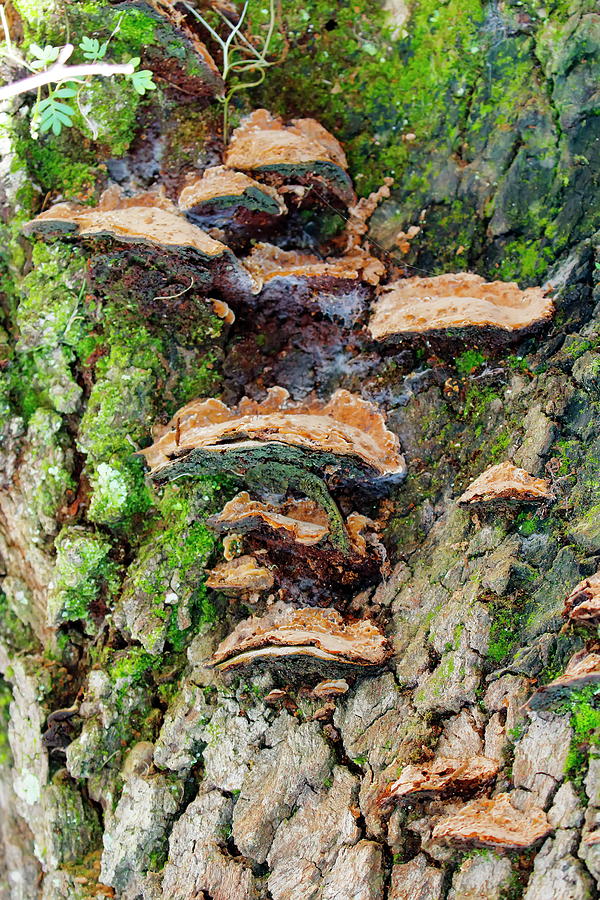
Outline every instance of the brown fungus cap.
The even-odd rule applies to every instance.
[[[413,277],[395,281],[382,289],[375,304],[368,328],[373,338],[378,341],[392,340],[417,335],[444,335],[449,331],[487,330],[499,336],[521,336],[551,319],[554,311],[552,300],[545,296],[545,289],[537,287],[521,290],[516,283],[488,282],[476,274],[466,272],[427,277]]]
[[[153,253],[166,254],[197,268],[215,270],[209,287],[220,287],[225,293],[235,291],[256,292],[257,286],[226,245],[214,239],[180,215],[172,204],[161,193],[147,192],[131,197],[123,197],[118,190],[111,188],[103,194],[97,207],[88,207],[73,203],[59,203],[42,213],[25,225],[24,230],[26,234],[74,236],[90,240],[109,239],[118,244],[136,244]]]
[[[259,109],[243,119],[239,127],[233,133],[225,158],[225,164],[232,169],[272,175],[281,183],[287,181],[298,184],[317,185],[320,189],[332,194],[347,205],[354,202],[355,196],[347,171],[347,162],[342,146],[320,123],[313,119],[296,119],[286,126],[281,118],[272,116],[266,109]]]
[[[353,325],[361,315],[366,313],[367,303],[372,291],[371,285],[376,284],[385,270],[381,263],[362,250],[354,250],[350,255],[321,259],[316,255],[293,250],[287,251],[268,243],[257,243],[248,256],[243,259],[243,263],[261,289],[256,302],[262,311],[279,314],[295,312],[300,307],[314,313],[319,312],[328,317],[342,320],[346,325]]]
[[[329,523],[327,515],[320,505],[310,500],[289,500],[279,506],[270,503],[252,499],[249,493],[242,491],[226,504],[221,512],[206,521],[209,526],[220,533],[232,531],[244,533],[264,526],[274,531],[289,535],[294,542],[305,545],[317,544],[329,534]]]
[[[573,624],[577,624],[594,627],[600,624],[600,571],[579,582],[565,601],[563,613]]]
[[[475,756],[468,759],[458,759],[439,757],[423,764],[406,766],[398,779],[387,786],[378,797],[378,803],[382,808],[396,802],[413,802],[423,799],[454,797],[475,793],[490,784],[497,775],[499,767],[497,762],[482,756]]]
[[[259,593],[272,589],[274,582],[274,578],[272,573],[267,567],[261,566],[252,555],[244,555],[219,564],[210,572],[206,582],[207,587],[227,593]]]
[[[493,503],[494,502],[522,502],[526,503],[547,501],[552,497],[550,486],[546,480],[535,477],[508,461],[505,461],[486,470],[471,483],[467,489],[457,500],[460,505]]]
[[[224,670],[259,662],[265,663],[287,661],[308,657],[328,668],[366,668],[380,666],[391,656],[391,649],[385,637],[375,624],[366,619],[351,623],[345,622],[339,613],[332,609],[296,609],[279,605],[263,617],[252,617],[241,622],[232,633],[220,644],[211,660],[212,665]]]
[[[580,690],[589,685],[600,683],[600,652],[593,652],[583,649],[575,654],[570,660],[563,674],[549,683],[539,688],[529,699],[526,705],[530,710],[541,710],[546,709],[568,698],[572,691]]]
[[[284,200],[274,187],[261,184],[251,177],[223,166],[217,166],[206,169],[203,174],[189,178],[178,198],[178,206],[181,211],[201,213],[203,207],[214,205],[239,204],[243,206],[250,203],[254,206],[260,205],[265,211],[271,209],[273,215],[283,215],[287,210]]]
[[[525,850],[532,847],[550,834],[552,830],[545,813],[542,809],[533,807],[523,812],[513,806],[509,794],[503,793],[491,799],[481,798],[467,803],[460,811],[441,820],[433,830],[433,839],[464,848],[485,847],[500,850]]]
[[[387,429],[383,416],[373,404],[345,390],[337,390],[327,402],[311,399],[297,403],[290,402],[289,394],[283,387],[273,387],[262,402],[245,397],[233,409],[216,399],[199,399],[191,402],[178,411],[154,444],[142,451],[153,475],[168,475],[168,470],[194,451],[201,451],[212,456],[242,451],[246,457],[253,451],[268,444],[274,447],[289,447],[305,452],[308,464],[311,454],[316,454],[314,465],[324,470],[335,463],[336,459],[372,473],[374,477],[404,476],[406,469],[396,436]]]

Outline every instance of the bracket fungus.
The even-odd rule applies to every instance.
[[[488,282],[474,273],[463,272],[429,277],[412,277],[395,281],[383,287],[375,304],[368,328],[375,341],[399,341],[405,338],[419,336],[448,336],[448,331],[464,333],[485,331],[491,340],[519,338],[532,332],[551,319],[554,309],[553,301],[546,296],[546,289],[537,287],[521,290],[515,282]]]
[[[274,584],[274,577],[270,569],[260,565],[252,555],[243,555],[219,564],[210,572],[206,582],[207,587],[229,594],[258,594],[271,589]]]
[[[165,197],[155,192],[147,192],[130,197],[123,197],[119,191],[112,188],[102,194],[97,207],[88,207],[69,202],[56,204],[25,225],[24,232],[29,235],[76,237],[94,243],[102,249],[104,241],[121,248],[135,244],[136,256],[144,255],[149,269],[153,269],[161,258],[166,261],[169,272],[183,272],[190,276],[196,289],[207,291],[219,290],[227,301],[256,291],[258,286],[226,245],[212,238],[198,227],[187,221]],[[162,293],[158,284],[156,293]]]
[[[287,251],[267,243],[258,243],[243,261],[244,265],[261,288],[257,302],[262,310],[276,311],[279,315],[288,314],[298,307],[307,307],[332,318],[338,318],[347,325],[353,325],[364,310],[371,291],[369,284],[361,275],[363,268],[369,268],[369,262],[381,265],[370,256],[355,251],[353,255],[323,260],[313,254],[295,251]]]
[[[483,798],[472,800],[457,812],[443,819],[434,827],[432,835],[434,840],[439,840],[452,845],[467,848],[479,847],[500,850],[526,850],[538,843],[550,834],[553,830],[544,811],[536,806],[522,811],[513,806],[509,794],[503,793],[491,799]]]
[[[538,688],[529,699],[526,705],[528,709],[537,711],[546,709],[566,699],[572,691],[578,691],[589,685],[600,683],[600,651],[589,652],[586,648],[575,654],[570,660],[563,674],[549,683]]]
[[[215,399],[198,399],[184,406],[162,430],[156,442],[141,452],[149,466],[153,480],[162,484],[177,478],[218,471],[247,480],[265,493],[299,492],[327,510],[332,541],[347,549],[348,540],[341,516],[326,487],[326,482],[342,482],[374,488],[405,477],[406,468],[397,437],[387,429],[383,416],[374,405],[344,390],[337,390],[327,402],[311,399],[298,403],[290,402],[289,392],[280,387],[269,389],[265,400],[257,401],[244,397],[234,409]]]
[[[564,605],[563,614],[571,623],[583,625],[589,627],[594,627],[600,624],[600,571],[579,582],[567,598]]]
[[[287,211],[286,203],[274,187],[260,183],[243,173],[234,171],[224,166],[216,166],[205,170],[203,174],[189,178],[178,198],[178,208],[194,223],[204,228],[224,228],[230,237],[256,237],[276,224]]]
[[[330,603],[330,589],[334,586],[338,589],[356,588],[378,581],[388,567],[386,552],[373,529],[375,523],[363,515],[353,512],[343,522],[348,541],[348,553],[342,553],[332,544],[329,518],[322,506],[309,499],[287,499],[280,503],[252,499],[248,492],[243,491],[226,504],[222,511],[207,520],[207,525],[219,533],[235,533],[245,535],[244,544],[251,551],[266,548],[270,559],[277,566],[276,575],[279,585],[292,597],[299,592],[311,602],[319,601],[321,593]]]
[[[532,476],[528,472],[507,461],[487,469],[471,483],[467,489],[458,499],[459,505],[473,505],[493,503],[534,503],[546,501],[552,499],[552,494],[550,486],[546,480]]]
[[[295,609],[278,603],[264,616],[250,618],[240,622],[234,630],[218,647],[211,660],[212,665],[223,671],[239,667],[260,664],[286,667],[293,662],[299,669],[336,674],[352,670],[367,671],[383,665],[391,655],[391,649],[384,635],[372,621],[365,619],[347,623],[336,610],[311,608]]]
[[[468,759],[456,759],[440,757],[420,765],[409,765],[404,768],[399,778],[387,786],[378,797],[378,805],[385,808],[395,802],[414,802],[419,800],[471,795],[489,785],[495,778],[499,770],[498,762],[482,756],[475,756]]]
[[[296,119],[286,126],[280,117],[274,117],[266,109],[258,109],[243,119],[239,127],[233,133],[224,161],[228,167],[252,173],[263,178],[278,187],[284,186],[292,195],[298,195],[301,202],[318,201],[323,192],[326,200],[335,199],[347,206],[354,202],[355,196],[351,180],[347,173],[347,162],[342,146],[320,123],[313,119]],[[295,190],[293,186],[300,186],[303,190]]]

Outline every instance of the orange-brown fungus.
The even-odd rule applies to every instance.
[[[563,613],[571,622],[592,627],[600,624],[600,572],[598,572],[580,582],[566,599]]]
[[[228,502],[220,513],[209,520],[209,525],[218,531],[236,531],[247,532],[263,524],[272,530],[285,532],[297,543],[307,545],[317,544],[329,534],[329,523],[327,515],[320,505],[310,500],[288,500],[280,506],[252,499],[247,492],[241,492]]]
[[[237,200],[241,202],[249,195],[264,195],[265,201],[270,201],[278,215],[286,212],[286,207],[283,199],[275,189],[267,185],[263,185],[243,173],[234,171],[224,166],[217,166],[208,169],[201,175],[195,176],[189,179],[180,194],[178,201],[179,208],[183,211],[193,210],[204,205],[226,200]]]
[[[275,278],[319,278],[358,279],[360,270],[352,261],[344,257],[322,260],[312,254],[295,251],[286,251],[267,243],[258,243],[244,260],[245,267],[250,271],[257,281],[264,284]]]
[[[266,109],[259,109],[243,119],[239,127],[233,133],[225,158],[225,165],[231,168],[258,173],[271,173],[278,176],[280,182],[288,180],[296,184],[309,183],[316,184],[330,191],[347,204],[354,202],[355,197],[347,171],[347,162],[342,146],[320,123],[313,119],[295,119],[288,125],[284,124],[281,118],[272,116]]]
[[[458,500],[461,505],[471,504],[490,503],[495,501],[530,502],[539,502],[547,500],[552,497],[550,486],[546,480],[532,476],[524,470],[513,465],[509,460],[489,468],[476,478]]]
[[[513,806],[509,794],[500,794],[492,799],[477,799],[468,803],[458,812],[440,821],[433,830],[433,839],[440,840],[452,845],[468,848],[477,847],[487,847],[502,850],[524,850],[530,848],[547,836],[552,830],[545,813],[542,809],[532,807],[525,811],[521,811]]]
[[[554,311],[552,300],[545,296],[545,289],[536,287],[521,290],[516,283],[487,282],[480,276],[467,272],[429,277],[415,277],[397,280],[383,288],[375,304],[369,327],[372,337],[378,341],[413,335],[439,333],[459,329],[490,329],[499,333],[518,334],[550,320]]]
[[[347,624],[334,609],[293,609],[280,605],[263,617],[252,617],[240,623],[235,629],[219,646],[212,659],[212,664],[223,670],[258,661],[310,657],[325,664],[365,667],[382,665],[391,655],[391,650],[384,636],[370,620],[363,620]]]
[[[333,163],[347,170],[347,160],[341,144],[315,119],[297,119],[285,126],[281,118],[272,116],[266,109],[257,109],[242,120],[240,126],[233,132],[226,156],[226,165],[231,168],[246,170],[259,169],[265,166],[290,163],[294,164],[321,161]]]
[[[379,795],[378,802],[382,807],[401,801],[413,802],[420,799],[460,796],[474,793],[490,784],[497,775],[499,767],[497,762],[482,756],[476,756],[469,759],[456,759],[440,757],[420,765],[409,765],[404,768],[399,778],[387,786]]]
[[[387,429],[383,416],[374,405],[345,390],[337,390],[328,401],[308,400],[297,403],[290,402],[289,394],[283,387],[273,387],[262,402],[243,397],[238,406],[231,409],[217,399],[199,399],[191,402],[178,411],[154,444],[142,451],[154,475],[188,452],[198,449],[214,454],[222,454],[232,450],[249,451],[266,443],[284,445],[356,461],[380,476],[402,475],[405,471],[404,459],[400,454],[397,437]]]
[[[274,581],[273,575],[269,569],[259,564],[255,558],[249,555],[244,555],[217,565],[210,573],[206,581],[207,587],[225,592],[242,593],[256,593],[269,590],[273,587]]]
[[[69,202],[56,204],[25,225],[25,233],[70,233],[85,237],[110,237],[119,242],[133,242],[169,248],[189,249],[205,257],[217,257],[229,252],[225,244],[215,240],[176,212],[171,203],[159,194],[146,193],[129,198],[121,196],[113,189],[103,195],[97,207],[88,207]]]

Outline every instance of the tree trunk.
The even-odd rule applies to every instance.
[[[596,1],[407,1],[283,4],[274,49],[282,57],[255,91],[237,93],[234,121],[261,105],[285,120],[314,117],[343,143],[356,192],[363,197],[395,178],[362,236],[324,168],[278,185],[289,214],[251,212],[211,232],[243,259],[257,240],[347,264],[346,241],[386,272],[381,281],[465,271],[527,287],[547,285],[555,311],[531,333],[462,326],[381,344],[366,329],[376,288],[365,267],[355,280],[325,276],[310,290],[299,277],[278,289],[263,273],[253,295],[233,254],[206,264],[171,247],[24,234],[25,223],[63,199],[94,208],[104,188],[117,184],[127,196],[161,186],[161,209],[176,200],[189,175],[223,163],[218,77],[189,34],[207,38],[196,18],[162,3],[43,3],[14,0],[8,7],[13,43],[78,44],[83,35],[105,40],[120,21],[106,57],[117,64],[139,55],[158,88],[141,98],[123,79],[88,84],[72,129],[33,139],[29,132],[30,94],[0,109],[0,301],[0,898],[58,900],[111,897],[127,900],[501,900],[593,897],[600,885],[600,746],[598,609],[584,617],[580,603],[595,603],[594,580],[564,608],[574,587],[597,572],[600,553],[600,336],[599,325],[600,19]],[[365,400],[352,424],[397,437],[408,471],[404,481],[349,464],[343,453],[307,457],[262,434],[260,464],[217,452],[189,476],[158,486],[139,451],[157,439],[180,407],[197,397],[222,400],[217,419],[279,385],[290,393],[283,410],[310,405],[315,419],[338,389]],[[220,671],[212,655],[239,623],[255,614],[263,623],[300,608],[333,610],[324,630],[370,627],[386,658],[350,663],[338,647],[327,654],[311,633],[305,658],[293,646],[283,662],[269,641],[265,660]],[[240,490],[287,515],[300,499],[305,519],[330,537],[304,542],[254,521],[225,539],[215,517]],[[507,460],[542,481],[542,502],[457,502],[478,475]],[[207,574],[242,552],[266,580],[252,592],[209,588]],[[265,11],[253,10],[247,35],[263,35]],[[5,83],[19,74],[2,61]]]

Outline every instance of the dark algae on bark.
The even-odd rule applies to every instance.
[[[0,5],[0,455],[0,900],[518,900],[588,900],[600,888],[600,528],[600,225],[597,198],[600,163],[600,14],[593,0],[528,0],[251,3],[82,0],[8,0]],[[53,98],[72,110],[54,134],[35,105],[53,94],[1,90],[56,63],[66,43],[74,46],[67,64],[132,65],[132,75],[93,78]],[[222,40],[231,32],[234,59],[261,61],[228,69]]]

